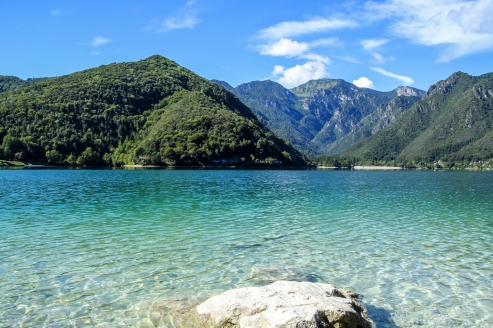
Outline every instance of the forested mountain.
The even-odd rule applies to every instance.
[[[454,162],[489,159],[493,157],[493,72],[477,77],[459,72],[453,74],[447,79],[432,85],[424,97],[403,114],[393,123],[364,141],[352,147],[344,156],[380,160],[395,160],[403,162],[424,162],[437,161]]]
[[[4,76],[0,75],[0,93],[4,92],[21,88],[35,83],[47,79],[45,78],[30,78],[26,80],[23,80],[17,77],[13,76]]]
[[[8,78],[9,91],[0,93],[0,158],[10,159],[46,161],[50,163],[91,164],[111,164],[115,165],[136,163],[190,165],[233,163],[240,165],[283,163],[289,165],[302,165],[306,164],[303,156],[282,140],[273,135],[237,97],[222,87],[205,79],[161,56],[156,55],[142,61],[106,65],[64,76],[44,80],[22,86],[22,80]]]
[[[220,81],[214,81],[224,86],[236,94],[274,133],[287,140],[299,150],[309,155],[337,155],[349,148],[353,144],[362,140],[377,131],[376,126],[382,128],[390,123],[411,105],[417,99],[423,95],[424,91],[408,87],[401,87],[389,92],[381,92],[371,89],[359,88],[352,84],[340,79],[322,79],[310,81],[290,90],[275,82],[269,81],[256,81],[240,85],[235,88],[224,82]],[[383,116],[373,115],[382,106],[381,113],[385,112]],[[391,102],[399,97],[404,99]]]

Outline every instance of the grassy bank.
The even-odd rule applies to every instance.
[[[25,163],[18,161],[12,161],[0,160],[0,166],[25,166]]]

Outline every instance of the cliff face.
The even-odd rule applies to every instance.
[[[401,95],[377,107],[375,111],[365,117],[357,124],[353,127],[352,131],[328,146],[327,153],[339,155],[349,148],[353,145],[375,134],[397,120],[401,115],[403,113],[410,108],[413,104],[421,99],[419,96],[409,96]]]
[[[298,96],[303,103],[308,115],[314,117],[322,127],[315,135],[312,141],[320,149],[321,153],[330,154],[331,145],[342,139],[348,134],[354,131],[358,123],[365,117],[375,111],[378,106],[390,100],[393,95],[377,91],[371,89],[359,88],[347,82],[340,80],[329,89],[325,89],[312,82],[311,88],[303,86],[305,93],[298,92]]]
[[[395,89],[397,96],[409,96],[424,97],[422,96],[426,93],[424,91],[414,88],[405,86],[401,86]]]

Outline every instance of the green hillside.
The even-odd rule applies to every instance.
[[[403,114],[392,124],[364,141],[352,147],[344,156],[379,160],[396,160],[405,162],[436,161],[455,162],[488,159],[493,157],[493,73],[475,77],[457,71],[447,79],[431,86],[426,95]]]
[[[13,76],[4,76],[0,75],[0,93],[8,91],[13,90],[19,89],[32,84],[45,80],[47,78],[32,78],[25,80],[23,80],[17,77]]]
[[[147,164],[202,165],[228,163],[243,165],[279,163],[290,165],[306,165],[303,156],[283,141],[272,134],[238,98],[222,87],[205,79],[161,56],[153,56],[147,59],[135,62],[106,65],[60,77],[48,79],[0,94],[0,158],[30,161],[44,161],[57,164],[110,164],[115,165],[141,163]]]

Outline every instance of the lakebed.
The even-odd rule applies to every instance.
[[[0,170],[0,327],[87,325],[109,327],[165,325],[165,321],[155,318],[166,315],[150,305],[157,299],[198,299],[238,287],[263,285],[280,279],[329,283],[364,295],[362,300],[378,327],[489,327],[493,325],[493,242],[493,172],[352,171],[180,170],[100,170],[30,169],[26,170]]]

